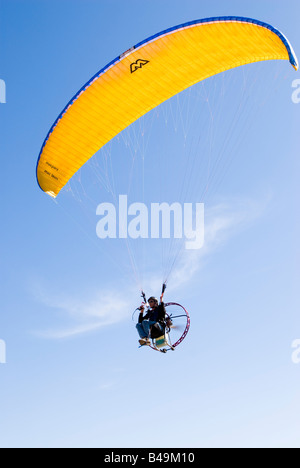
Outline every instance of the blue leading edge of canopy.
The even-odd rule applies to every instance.
[[[156,38],[182,28],[186,28],[194,25],[207,23],[218,22],[242,22],[255,24],[264,27],[268,29],[277,35],[281,39],[285,46],[288,52],[289,56],[290,63],[298,69],[298,63],[297,58],[287,38],[278,30],[272,26],[264,22],[250,18],[245,17],[231,16],[225,16],[223,17],[213,17],[196,20],[185,23],[172,27],[154,35],[142,41],[135,46],[134,47],[135,49],[149,42],[150,42]]]
[[[194,25],[215,22],[242,22],[255,24],[268,29],[278,36],[286,47],[289,57],[290,62],[297,70],[298,66],[297,58],[288,40],[279,30],[268,24],[258,20],[244,17],[225,16],[223,17],[213,17],[196,20],[184,23],[170,28],[153,35],[133,46],[130,50],[132,51],[150,42],[159,37],[180,29],[186,28]],[[41,188],[38,181],[37,172],[41,155],[48,139],[59,121],[63,116],[69,107],[76,100],[83,90],[85,90],[93,81],[121,59],[124,54],[123,53],[110,62],[93,76],[71,99],[59,115],[50,129],[44,141],[39,154],[36,167],[36,176],[39,187]]]

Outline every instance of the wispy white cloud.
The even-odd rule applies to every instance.
[[[103,383],[99,385],[98,389],[102,391],[108,391],[112,389],[116,384],[113,382],[105,382],[107,383]]]
[[[120,293],[116,291],[104,292],[98,291],[92,295],[84,299],[73,296],[69,297],[65,295],[57,296],[53,294],[49,295],[40,283],[35,285],[34,290],[35,298],[44,305],[60,313],[64,320],[67,318],[68,325],[56,329],[54,328],[38,332],[39,335],[46,338],[58,339],[65,338],[85,333],[111,325],[125,320],[128,316],[128,310],[130,310],[130,303],[126,301],[126,295],[121,297]]]
[[[250,199],[232,199],[215,205],[205,210],[205,239],[203,247],[198,250],[184,250],[178,264],[172,272],[170,289],[177,289],[191,280],[195,275],[205,264],[205,260],[218,251],[231,238],[246,229],[247,229],[263,215],[271,199],[271,194],[267,193],[258,200]]]

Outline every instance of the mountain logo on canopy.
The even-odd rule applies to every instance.
[[[132,73],[141,68],[149,62],[148,60],[139,59],[135,62],[131,63],[130,68],[131,73]]]

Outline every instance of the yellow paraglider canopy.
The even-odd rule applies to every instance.
[[[166,100],[192,85],[213,75],[232,68],[253,62],[276,59],[289,60],[297,71],[298,65],[296,57],[287,39],[277,30],[268,24],[247,18],[229,17],[221,17],[198,20],[171,28],[145,40],[118,57],[97,73],[72,99],[57,119],[46,137],[39,156],[37,167],[37,177],[40,188],[54,198],[79,168],[104,145],[120,132],[140,117]]]

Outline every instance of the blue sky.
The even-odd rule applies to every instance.
[[[1,79],[6,83],[6,104],[0,104],[2,186],[1,209],[1,285],[0,339],[6,342],[6,364],[0,364],[0,447],[300,447],[299,365],[292,362],[292,342],[300,338],[299,297],[299,125],[300,104],[292,103],[292,83],[299,76],[287,62],[263,64],[214,79],[186,95],[182,101],[172,100],[159,113],[149,115],[100,153],[97,162],[106,154],[111,166],[105,180],[115,182],[115,194],[124,193],[128,188],[126,163],[120,172],[118,154],[130,159],[133,144],[137,144],[145,158],[147,201],[152,201],[149,185],[157,190],[170,166],[165,189],[174,198],[181,168],[172,162],[186,151],[214,154],[222,148],[230,128],[232,135],[223,155],[222,181],[212,185],[212,192],[206,200],[205,247],[177,262],[169,281],[166,299],[181,302],[191,313],[191,329],[186,339],[174,353],[161,354],[137,347],[137,334],[130,316],[139,302],[139,293],[124,244],[118,241],[102,244],[96,236],[96,204],[110,200],[106,185],[99,188],[93,200],[82,196],[81,187],[94,183],[103,168],[84,169],[71,183],[56,203],[38,188],[35,177],[36,161],[43,141],[50,127],[67,102],[94,73],[134,44],[168,27],[199,18],[228,15],[252,17],[274,25],[287,36],[296,53],[300,56],[299,3],[294,1],[116,0],[0,0]],[[156,243],[131,246],[135,257],[142,260],[139,268],[147,294],[158,293],[162,276]],[[215,116],[212,134],[197,147],[193,137],[199,128],[212,129],[207,123],[208,104]],[[137,160],[131,191],[132,202],[142,193],[139,183],[141,160]],[[197,171],[185,189],[190,201],[198,201]],[[246,81],[242,111],[235,122],[228,117],[240,104],[242,76]],[[155,181],[148,180],[154,169]],[[188,119],[191,110],[197,118]]]

